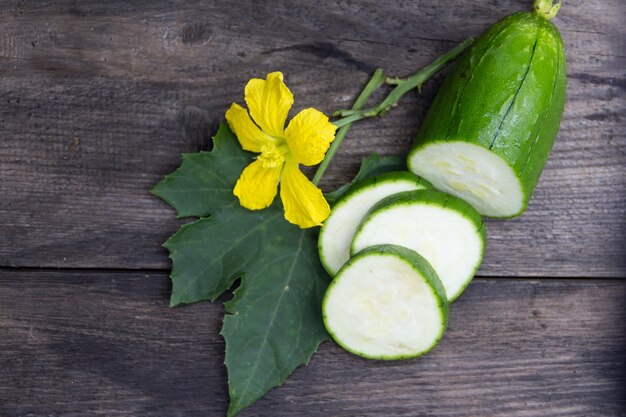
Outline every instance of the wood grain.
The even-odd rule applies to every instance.
[[[401,362],[366,361],[348,354],[330,342],[324,344],[308,366],[297,370],[284,386],[272,392],[240,416],[538,416],[617,416],[626,411],[624,388],[626,384],[626,283],[622,281],[556,280],[531,281],[480,279],[471,284],[467,292],[452,306],[448,331],[438,348],[420,359]],[[223,342],[219,332],[223,310],[221,304],[207,302],[174,309],[168,308],[169,279],[164,273],[5,271],[0,271],[0,415],[9,417],[38,416],[224,416],[227,405],[226,373],[223,364]]]
[[[180,226],[171,209],[148,193],[148,189],[179,164],[179,153],[205,149],[230,101],[241,101],[246,79],[281,69],[296,97],[296,110],[313,105],[327,112],[347,107],[372,70],[381,66],[394,75],[408,75],[468,36],[476,35],[500,17],[529,7],[530,1],[319,2],[187,1],[82,1],[4,2],[0,4],[0,191],[0,265],[42,267],[168,269],[170,263],[160,244]],[[617,0],[567,1],[554,22],[562,29],[568,55],[568,103],[557,142],[526,215],[509,222],[490,221],[488,249],[481,276],[529,276],[626,277],[626,138],[624,2]],[[361,158],[370,153],[405,154],[442,77],[426,85],[423,98],[409,97],[382,119],[364,122],[354,128],[323,183],[328,190],[346,181],[355,172]]]
[[[0,381],[0,417],[223,416],[228,402],[220,327],[223,309],[220,303],[205,303],[169,310],[169,261],[161,243],[181,225],[167,205],[147,191],[180,163],[179,154],[210,148],[210,138],[231,101],[242,102],[245,81],[275,70],[282,70],[296,98],[294,111],[313,106],[328,112],[348,106],[373,69],[382,67],[391,75],[407,76],[468,36],[474,36],[501,17],[529,7],[531,0],[477,1],[258,1],[140,0],[27,2],[10,0],[0,2]],[[480,275],[497,277],[537,277],[542,279],[477,279],[452,307],[450,326],[441,344],[425,357],[407,362],[389,363],[361,360],[326,342],[311,362],[241,416],[600,416],[626,416],[626,281],[596,279],[600,277],[626,277],[626,26],[626,4],[620,0],[567,0],[554,22],[561,29],[568,56],[568,101],[559,136],[528,211],[518,220],[488,222],[489,245]],[[366,154],[405,154],[442,79],[440,75],[425,86],[422,98],[412,94],[383,118],[355,125],[322,184],[328,190],[350,179]]]

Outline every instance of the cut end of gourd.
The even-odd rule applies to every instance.
[[[458,197],[466,201],[474,207],[480,214],[491,217],[511,217],[521,214],[525,206],[525,195],[520,181],[511,166],[496,154],[480,146],[460,141],[445,141],[432,143],[416,149],[409,155],[408,164],[410,170],[416,174],[423,177],[432,183],[439,190]]]
[[[377,253],[371,250],[359,254],[342,268],[329,287],[323,303],[324,322],[328,331],[337,343],[350,352],[366,358],[391,360],[408,358],[418,356],[432,349],[442,337],[447,321],[447,307],[445,293],[441,294],[430,283],[432,271],[423,271],[409,259],[390,253]]]

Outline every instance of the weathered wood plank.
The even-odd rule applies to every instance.
[[[296,97],[296,108],[315,106],[328,112],[348,106],[369,72],[380,65],[392,74],[407,75],[466,37],[478,33],[501,16],[527,8],[530,1],[505,1],[494,4],[476,1],[366,2],[252,2],[202,1],[76,2],[70,0],[40,3],[4,2],[0,5],[0,236],[0,265],[64,267],[169,268],[169,260],[160,245],[179,225],[171,210],[146,191],[179,164],[179,153],[207,148],[210,137],[231,100],[241,101],[245,80],[278,69],[283,70]],[[560,135],[527,214],[518,220],[489,223],[489,246],[481,274],[495,276],[626,276],[626,188],[625,55],[624,3],[618,0],[567,1],[556,19],[567,45],[569,69],[568,103]],[[406,152],[440,80],[427,84],[423,98],[410,97],[382,119],[356,125],[328,174],[325,184],[327,190],[350,178],[362,157],[370,153],[396,154]]]
[[[452,307],[449,328],[439,347],[421,359],[394,363],[361,360],[326,342],[307,368],[298,369],[282,388],[276,389],[241,416],[396,416],[407,415],[436,416],[617,416],[626,410],[624,391],[626,384],[626,284],[622,281],[568,280],[509,280],[479,279]],[[5,416],[186,416],[224,416],[227,404],[226,373],[223,364],[223,342],[219,334],[223,308],[219,303],[204,303],[173,309],[166,307],[170,281],[164,273],[9,271],[0,272],[0,415]]]

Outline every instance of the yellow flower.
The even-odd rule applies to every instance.
[[[243,149],[260,154],[255,161],[246,167],[237,182],[233,192],[243,207],[253,210],[266,208],[273,202],[280,181],[280,194],[285,210],[285,219],[303,228],[321,225],[330,213],[330,208],[322,193],[299,169],[299,164],[310,166],[320,163],[334,138],[337,127],[330,122],[327,116],[313,108],[305,109],[293,117],[286,129],[284,127],[287,115],[293,103],[293,95],[283,82],[283,75],[279,72],[274,72],[267,75],[266,80],[252,78],[245,87],[245,95],[248,111],[234,102],[226,113],[227,122],[237,137]]]

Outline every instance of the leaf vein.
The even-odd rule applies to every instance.
[[[293,272],[298,259],[301,252],[305,234],[304,232],[301,232],[301,236],[299,244],[298,249],[295,254],[294,259],[290,267],[289,273],[287,275],[287,279],[284,281],[288,284],[291,280],[293,276]],[[256,373],[260,361],[258,354],[252,370],[249,375],[251,375],[246,379],[246,383],[242,390],[242,393],[246,393],[249,387],[252,376]],[[280,305],[285,293],[283,290],[281,293],[273,311],[268,328],[271,328],[275,319]],[[273,347],[266,342],[269,332],[265,332],[263,340],[261,341],[261,345],[268,345],[272,350],[274,355],[275,353]]]

